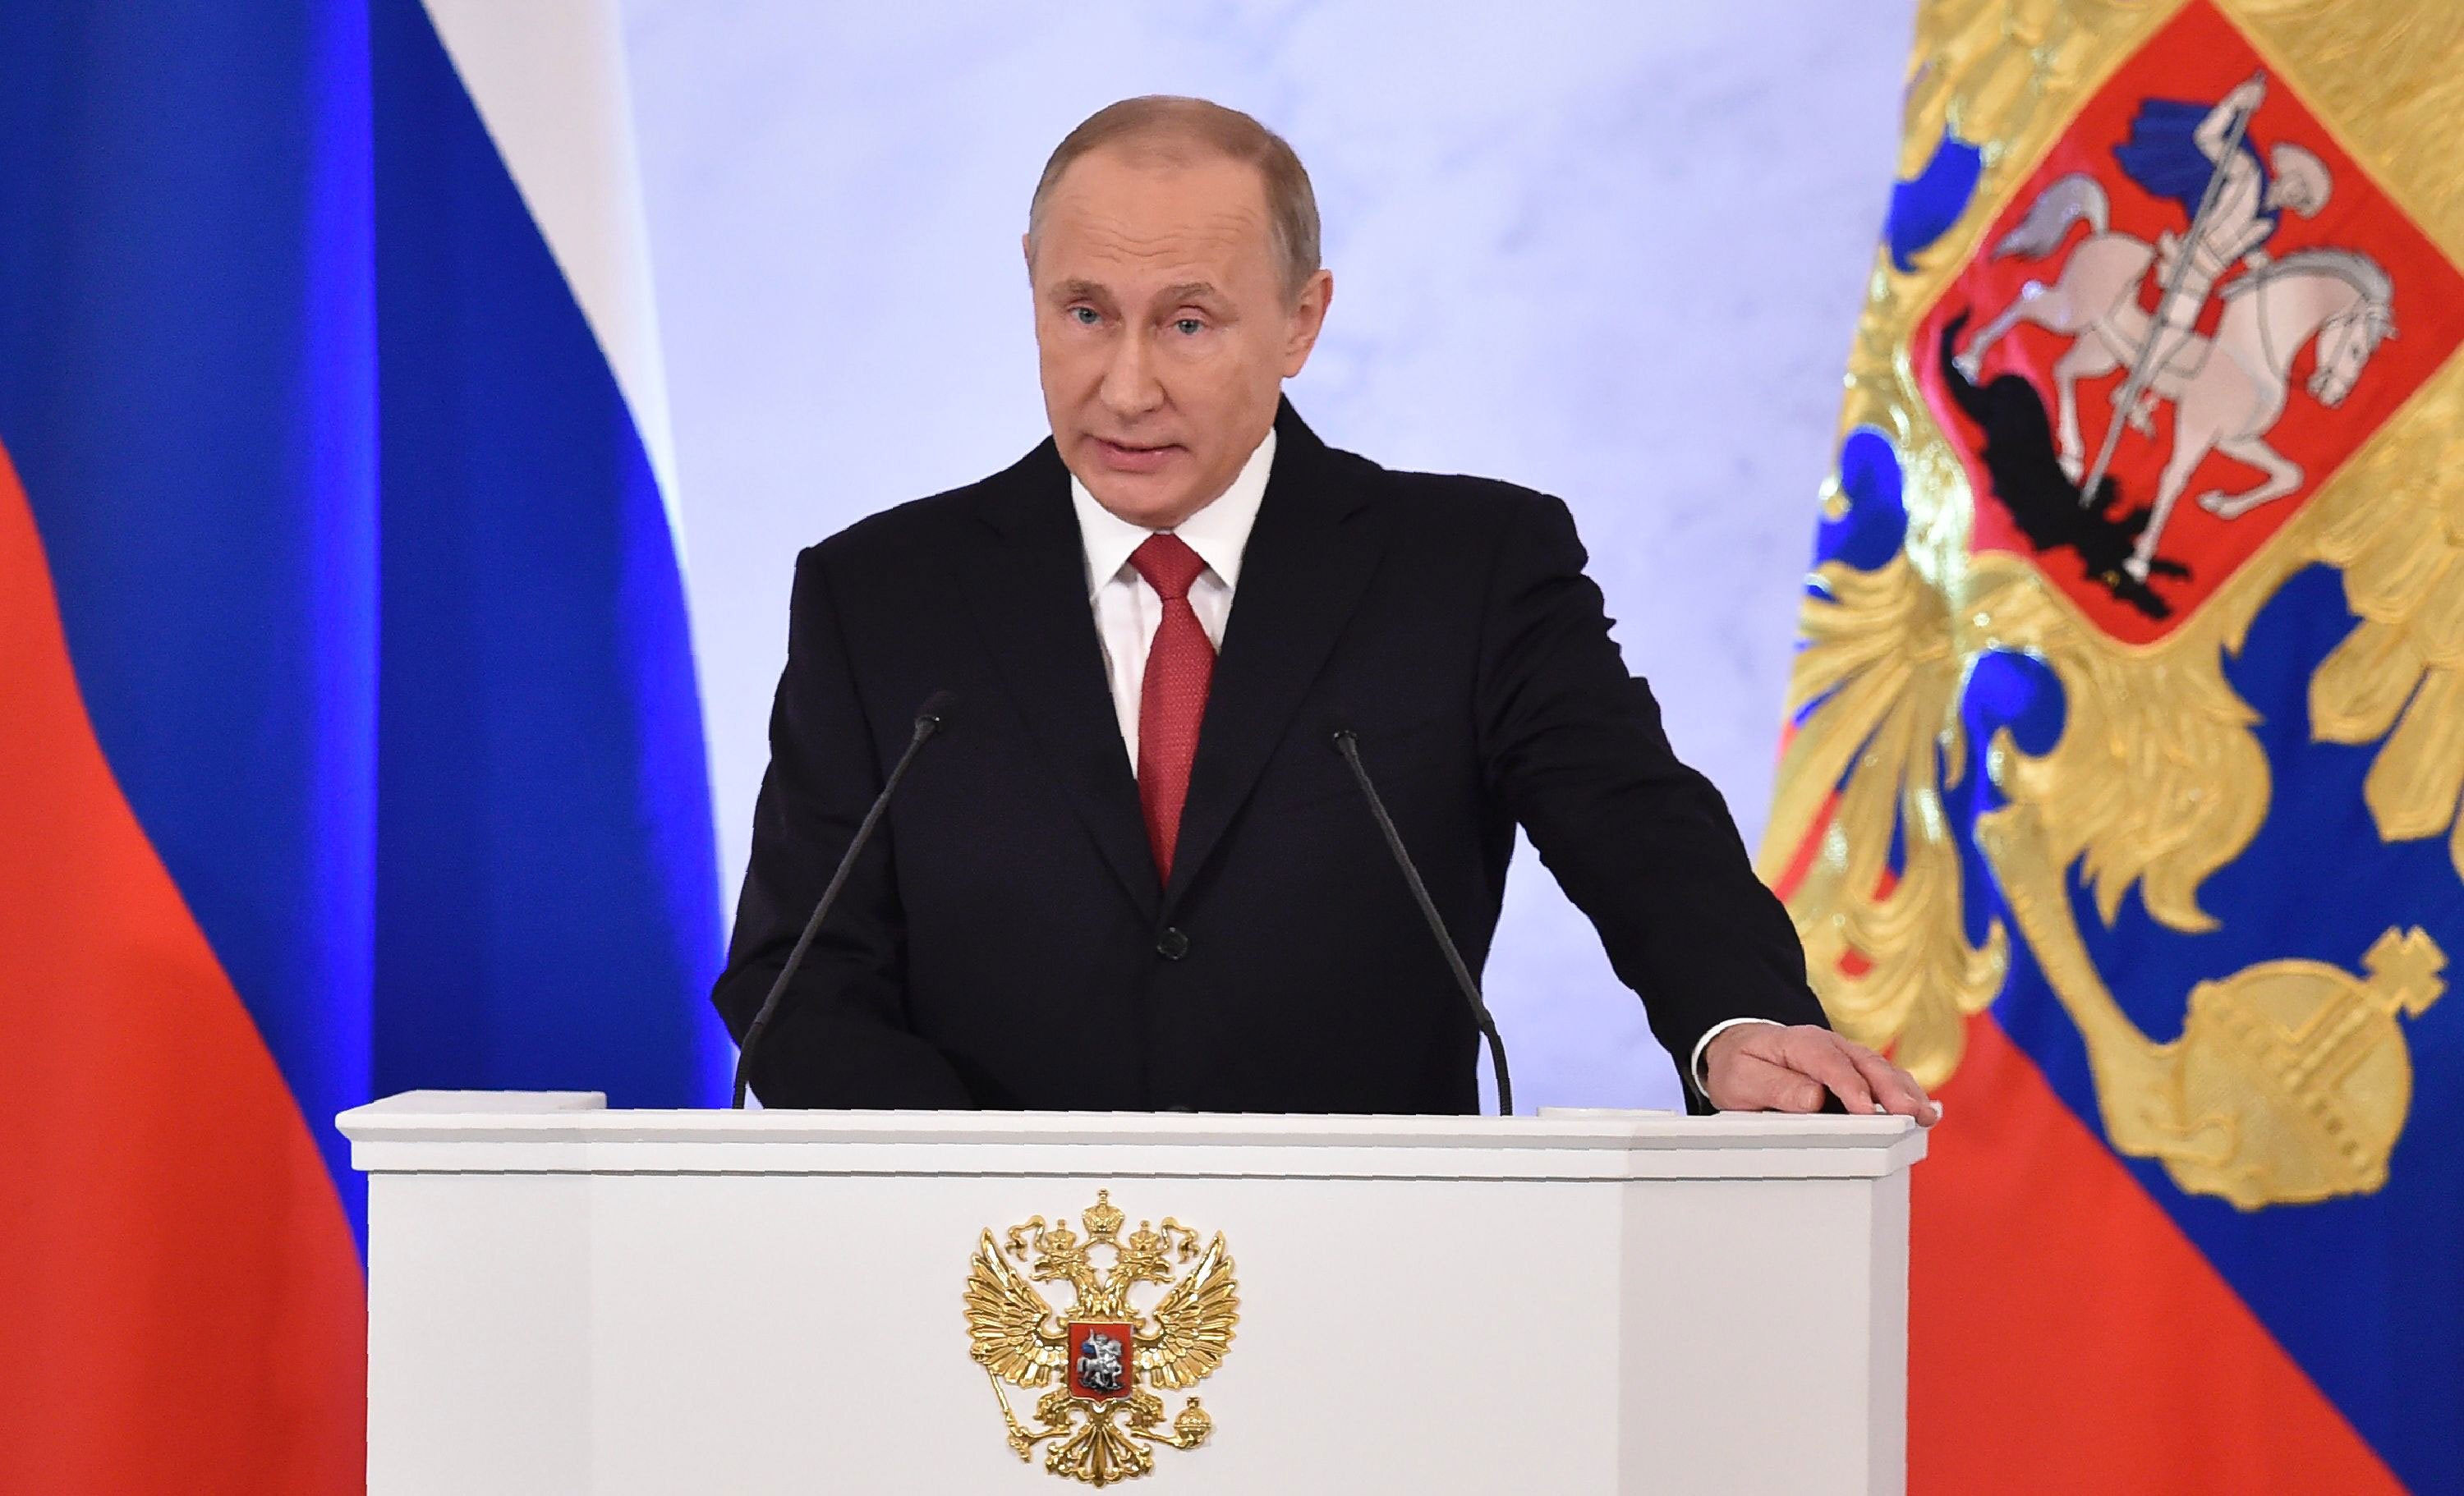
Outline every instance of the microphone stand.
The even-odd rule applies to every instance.
[[[824,922],[905,776],[923,745],[943,726],[943,715],[955,699],[948,692],[937,692],[926,701],[915,716],[912,737],[859,825],[787,958],[747,1029],[739,1050],[734,1078],[732,1110],[742,1110],[747,1096],[751,1063],[759,1045],[780,1008],[789,982],[800,967]]]
[[[1360,758],[1357,735],[1347,726],[1332,734],[1333,746],[1349,767],[1382,835],[1451,971],[1475,1023],[1486,1042],[1496,1083],[1500,1115],[1513,1114],[1510,1081],[1503,1040],[1477,983],[1447,931],[1417,868]]]

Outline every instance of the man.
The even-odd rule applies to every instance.
[[[803,964],[757,1056],[751,1083],[768,1106],[1422,1112],[1476,1108],[1476,1028],[1331,737],[1350,728],[1467,960],[1485,957],[1518,821],[1595,926],[1704,1107],[1815,1111],[1830,1093],[1851,1110],[1934,1115],[1905,1073],[1825,1028],[1784,911],[1755,879],[1717,793],[1672,756],[1648,691],[1623,669],[1567,511],[1556,499],[1485,480],[1396,473],[1323,445],[1279,395],[1309,356],[1331,297],[1309,179],[1287,145],[1247,116],[1193,99],[1138,99],[1098,112],[1061,143],[1034,192],[1024,244],[1051,439],[995,477],[870,517],[802,556],[749,870],[717,1004],[740,1038],[928,696],[956,698]]]

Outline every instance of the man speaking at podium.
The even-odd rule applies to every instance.
[[[1518,823],[1598,934],[1702,1109],[1890,1111],[1931,1121],[1934,1109],[1906,1073],[1826,1028],[1784,909],[1757,880],[1717,791],[1674,757],[1648,690],[1622,663],[1567,509],[1558,499],[1489,480],[1393,472],[1323,444],[1280,394],[1309,356],[1331,298],[1310,182],[1287,144],[1245,115],[1197,99],[1146,98],[1096,113],[1057,147],[1033,193],[1024,245],[1050,439],[995,476],[869,517],[801,556],[747,877],[716,1004],[741,1042],[888,775],[913,745],[912,766],[786,986],[749,1067],[752,1089],[770,1107],[1462,1112],[1478,1107],[1474,1012],[1337,740],[1353,751],[1471,971],[1486,955]]]

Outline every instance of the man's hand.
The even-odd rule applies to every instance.
[[[1837,1096],[1851,1114],[1890,1113],[1910,1116],[1927,1128],[1939,1119],[1940,1111],[1909,1074],[1875,1052],[1818,1025],[1792,1025],[1755,1023],[1738,1024],[1716,1035],[1704,1053],[1704,1075],[1707,1099],[1721,1111],[1811,1112],[1821,1110],[1826,1090]]]

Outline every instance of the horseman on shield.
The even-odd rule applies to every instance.
[[[2228,519],[2299,490],[2305,472],[2266,440],[2285,409],[2295,358],[2316,341],[2316,358],[2307,391],[2327,408],[2343,404],[2378,343],[2394,337],[2391,278],[2367,253],[2321,247],[2273,258],[2265,251],[2284,209],[2314,216],[2328,200],[2332,181],[2322,161],[2302,146],[2279,142],[2264,160],[2246,138],[2250,120],[2264,97],[2264,77],[2253,77],[2211,107],[2154,99],[2141,103],[2130,138],[2113,152],[2123,172],[2152,196],[2182,204],[2190,216],[2186,232],[2163,231],[2154,244],[2111,230],[2105,191],[2091,174],[2077,171],[2051,183],[1993,251],[1993,257],[2042,258],[2060,247],[2073,224],[2085,219],[2093,232],[2068,255],[2052,285],[2031,279],[1951,362],[1957,374],[1975,381],[1988,349],[2024,321],[2072,341],[2051,368],[2058,465],[2083,508],[2096,509],[2123,425],[2154,436],[2153,411],[2159,401],[2173,403],[2176,420],[2145,517],[2115,515],[2136,539],[2116,573],[2139,583],[2167,567],[2155,555],[2176,505],[2208,453],[2218,451],[2265,474],[2260,484],[2236,493],[2212,490],[2196,495],[2198,506]],[[2120,370],[2127,375],[2112,398],[2116,413],[2092,459],[2080,429],[2078,385]],[[2228,306],[2212,339],[2195,331],[2208,298],[2220,295]],[[2151,273],[2158,292],[2153,316],[2138,300]]]
[[[2187,343],[2211,293],[2238,261],[2255,274],[2268,264],[2267,245],[2285,208],[2312,218],[2325,206],[2332,188],[2330,174],[2315,153],[2289,142],[2277,143],[2269,153],[2274,171],[2247,137],[2247,122],[2264,99],[2265,79],[2255,76],[2212,106],[2153,98],[2143,102],[2133,121],[2131,137],[2112,152],[2123,172],[2152,196],[2180,202],[2189,222],[2188,238],[2167,230],[2158,239],[2159,330],[2142,385],[2165,370]],[[2129,415],[2144,429],[2152,393]]]

